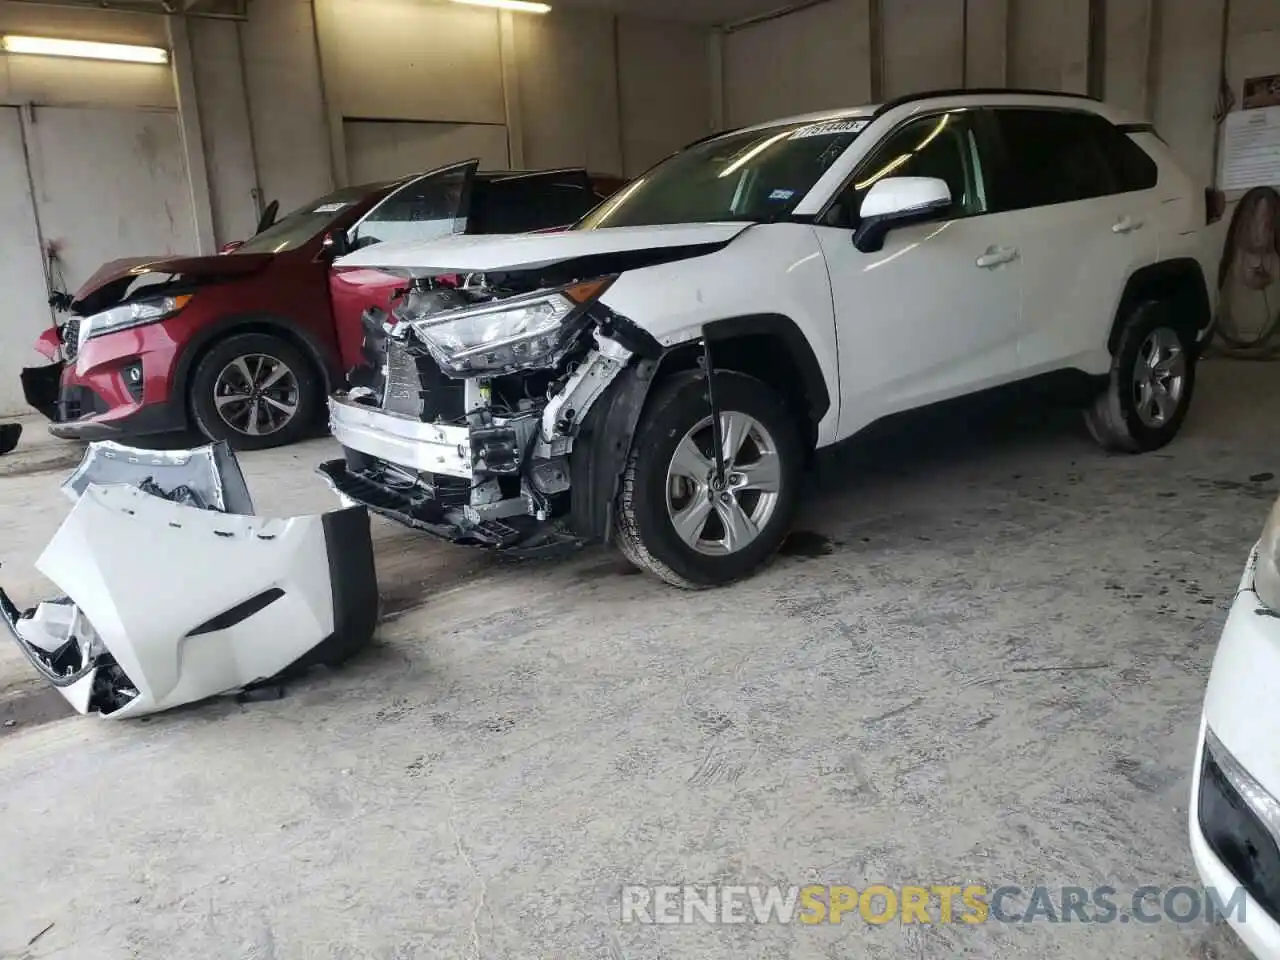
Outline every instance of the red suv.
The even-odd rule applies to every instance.
[[[385,307],[403,279],[367,269],[343,271],[330,267],[335,256],[375,243],[426,239],[460,233],[516,233],[570,225],[620,187],[623,181],[570,170],[523,173],[478,172],[475,160],[397,181],[343,189],[303,207],[228,252],[214,256],[119,260],[105,265],[75,294],[66,322],[40,336],[36,348],[53,362],[21,373],[27,402],[52,420],[51,433],[62,438],[99,439],[178,431],[194,426],[211,439],[224,439],[237,449],[258,449],[293,443],[320,423],[328,393],[343,383],[347,372],[364,364],[362,314],[371,306]]]

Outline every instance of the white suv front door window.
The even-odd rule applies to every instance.
[[[816,229],[828,264],[838,328],[842,396],[840,434],[846,436],[880,417],[1009,379],[1017,370],[1017,343],[1020,333],[1020,262],[1010,221],[989,212],[984,160],[971,112],[953,111],[914,118],[892,133],[869,155],[827,211],[820,215]],[[897,177],[930,177],[947,182],[953,203],[933,221],[891,229],[881,250],[863,253],[852,242],[863,200],[874,183]]]

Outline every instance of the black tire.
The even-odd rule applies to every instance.
[[[195,426],[210,440],[225,440],[235,450],[256,450],[288,445],[304,438],[315,427],[322,409],[324,398],[324,380],[313,361],[299,348],[280,337],[262,333],[246,333],[231,336],[216,343],[198,362],[190,383],[190,405]],[[279,426],[270,430],[267,416],[282,415],[278,407],[261,408],[264,412],[256,418],[256,429],[264,431],[254,434],[233,424],[244,407],[227,406],[228,414],[225,418],[216,403],[222,373],[239,358],[266,357],[284,364],[292,374],[294,388],[274,397],[296,406],[293,415]]]
[[[1107,451],[1133,453],[1153,451],[1167,445],[1177,434],[1185,418],[1193,397],[1196,377],[1196,357],[1195,344],[1167,301],[1147,301],[1134,308],[1124,323],[1113,358],[1108,385],[1085,410],[1085,422],[1093,438]],[[1173,411],[1157,424],[1140,412],[1135,373],[1146,360],[1145,350],[1153,336],[1164,336],[1164,330],[1176,336],[1183,363],[1182,385]]]
[[[769,434],[776,452],[780,483],[774,509],[756,537],[738,551],[713,556],[697,551],[678,535],[668,510],[668,470],[678,445],[710,412],[705,380],[700,373],[681,373],[656,387],[637,430],[623,477],[617,512],[616,533],[621,551],[630,562],[683,589],[701,589],[730,583],[752,573],[775,553],[789,531],[798,500],[803,448],[793,416],[781,399],[763,382],[738,372],[721,371],[715,374],[716,401],[723,413],[742,412],[757,422]]]

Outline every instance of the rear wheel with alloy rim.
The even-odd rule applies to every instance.
[[[227,440],[234,449],[262,449],[289,444],[301,438],[315,425],[323,395],[323,385],[313,363],[293,344],[269,334],[238,334],[216,344],[200,361],[193,375],[191,389],[193,415],[198,428],[211,439]]]
[[[1114,355],[1108,385],[1085,411],[1086,423],[1095,440],[1107,450],[1126,452],[1145,452],[1163,447],[1175,437],[1188,411],[1194,390],[1196,369],[1195,342],[1175,316],[1171,304],[1165,301],[1151,301],[1134,308],[1122,329]]]
[[[1167,327],[1158,327],[1149,333],[1139,350],[1137,361],[1134,365],[1133,384],[1135,409],[1144,426],[1156,429],[1171,421],[1180,408],[1182,394],[1185,387],[1187,361],[1183,346],[1175,331]]]
[[[794,420],[781,399],[764,383],[740,373],[721,371],[714,376],[722,456],[718,459],[705,379],[699,374],[681,374],[657,388],[636,435],[624,479],[618,512],[618,537],[626,558],[673,584],[691,589],[728,583],[751,573],[775,552],[788,531],[797,499],[802,449]]]

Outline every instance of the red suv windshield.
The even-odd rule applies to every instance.
[[[353,205],[366,199],[371,193],[385,188],[386,184],[375,184],[343,189],[305,205],[247,241],[235,250],[234,254],[282,253],[298,248],[327,229],[330,225]]]

